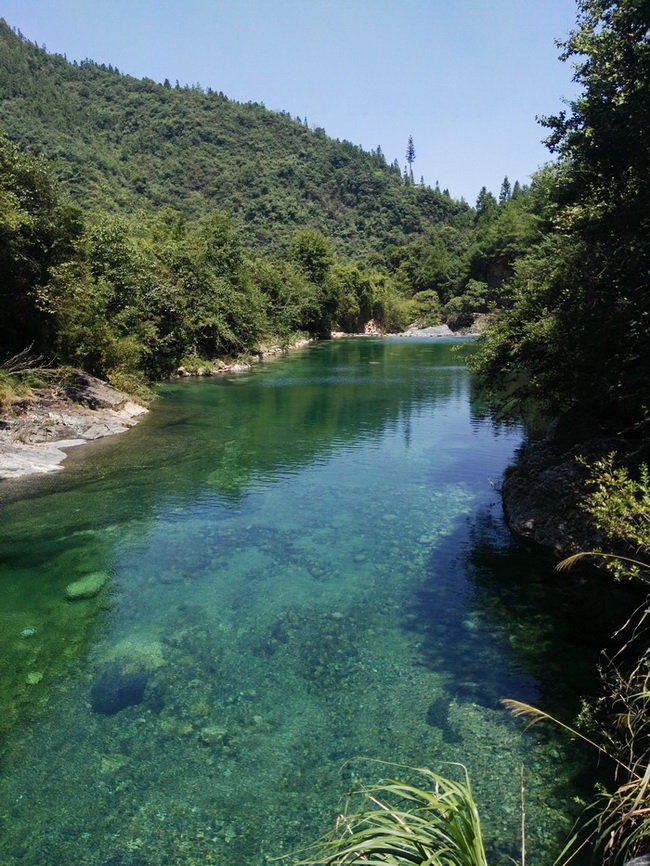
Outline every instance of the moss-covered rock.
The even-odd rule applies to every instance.
[[[67,585],[65,589],[66,600],[73,601],[93,598],[98,594],[107,582],[109,576],[104,572],[98,571],[90,573],[75,581]]]

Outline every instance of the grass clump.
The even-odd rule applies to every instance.
[[[29,388],[27,388],[14,376],[0,369],[0,410],[7,410],[18,398],[23,397],[29,393]]]
[[[361,799],[358,808],[339,815],[332,835],[315,845],[311,856],[301,862],[301,866],[341,866],[345,864],[426,864],[430,866],[486,866],[487,862],[478,810],[472,794],[466,769],[460,763],[464,779],[458,783],[424,768],[413,768],[390,764],[420,777],[423,781],[417,785],[389,778],[353,794],[349,806],[356,799]]]
[[[0,410],[6,411],[16,402],[29,396],[34,388],[45,387],[47,377],[53,372],[48,367],[43,365],[42,359],[35,359],[31,357],[28,349],[0,362]]]

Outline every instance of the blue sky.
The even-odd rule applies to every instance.
[[[416,152],[413,174],[473,203],[483,184],[497,194],[504,175],[527,183],[530,173],[551,158],[541,141],[545,134],[535,117],[563,109],[563,100],[576,97],[571,65],[559,61],[555,39],[564,39],[576,23],[576,0],[182,0],[0,0],[0,15],[26,37],[71,60],[89,58],[135,76],[211,87],[238,101],[253,101],[300,116],[335,138],[346,139],[369,150],[380,145],[387,159],[404,165],[408,136],[413,135]]]

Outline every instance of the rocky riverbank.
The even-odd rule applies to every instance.
[[[588,491],[585,486],[586,472],[576,459],[580,450],[573,449],[565,450],[549,442],[535,442],[521,449],[516,462],[506,471],[502,486],[502,499],[507,524],[515,536],[524,543],[542,549],[558,560],[581,550],[594,549],[594,531],[589,522],[588,516],[579,506]]]
[[[441,325],[423,328],[419,328],[414,326],[403,332],[395,333],[386,333],[377,325],[373,322],[368,322],[363,333],[331,332],[331,338],[350,337],[449,337],[458,336],[446,325]]]
[[[611,539],[607,539],[596,527],[591,517],[583,508],[583,503],[591,491],[589,470],[579,462],[578,457],[584,458],[589,465],[615,451],[623,464],[629,460],[633,466],[646,457],[639,454],[640,441],[617,437],[587,438],[571,442],[559,436],[528,444],[522,448],[514,464],[506,471],[502,486],[502,500],[507,524],[515,536],[526,544],[537,547],[559,560],[578,552],[602,548],[610,552],[634,556],[635,550],[613,548]],[[590,566],[600,566],[599,562],[591,559]]]
[[[15,402],[0,415],[0,479],[15,479],[26,475],[47,473],[60,468],[67,449],[99,438],[124,432],[133,426],[148,409],[134,402],[125,394],[86,373],[74,371],[55,385],[34,389],[32,394]]]
[[[0,479],[16,479],[26,475],[47,473],[61,468],[67,449],[99,438],[124,432],[134,426],[147,409],[110,385],[81,371],[75,371],[49,387],[37,388],[27,397],[14,401],[11,406],[0,413]],[[306,345],[311,340],[301,337],[287,347],[273,346],[261,346],[247,358],[232,362],[218,360],[210,364],[179,367],[174,377],[206,376],[249,371],[253,365],[265,358],[283,354],[290,349]]]
[[[301,348],[313,341],[309,338],[300,338],[286,346],[275,345],[271,346],[260,346],[248,356],[233,362],[229,362],[219,359],[209,363],[198,363],[194,365],[185,365],[178,367],[172,378],[213,376],[230,373],[240,373],[249,371],[256,364],[267,358],[283,355],[293,349]]]

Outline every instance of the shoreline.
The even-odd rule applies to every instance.
[[[144,406],[131,400],[129,396],[96,378],[80,371],[74,371],[61,386],[35,389],[32,395],[17,402],[0,416],[0,481],[11,481],[31,475],[40,475],[61,469],[61,464],[67,456],[66,450],[100,438],[125,432],[135,425],[149,410]]]
[[[33,389],[30,396],[16,400],[10,408],[0,412],[0,483],[49,473],[63,469],[68,449],[102,438],[126,432],[134,426],[149,410],[109,384],[77,369],[60,385]],[[171,378],[178,378],[246,372],[265,358],[280,355],[309,343],[310,339],[299,339],[288,347],[263,346],[246,358],[235,362],[216,361],[211,364],[194,368],[180,367]]]
[[[480,336],[479,331],[464,333],[455,332],[446,325],[431,326],[424,328],[410,328],[403,332],[385,333],[378,330],[370,330],[360,333],[332,332],[331,336],[333,339],[344,338],[370,337],[375,338],[434,338],[451,337],[455,338]]]
[[[0,412],[0,483],[48,473],[62,469],[69,449],[97,439],[126,432],[136,424],[149,410],[112,386],[82,371],[75,371],[62,385],[35,389],[30,396],[15,402],[9,409]],[[203,365],[179,367],[171,378],[205,377],[247,372],[268,357],[278,356],[311,343],[311,339],[301,339],[287,347],[263,346],[246,358],[230,363],[218,361]],[[400,337],[427,337],[431,338],[469,336],[455,334],[446,325],[421,329],[413,328],[401,333],[384,334],[375,332],[359,334],[332,333],[332,338],[353,337],[395,338]]]

